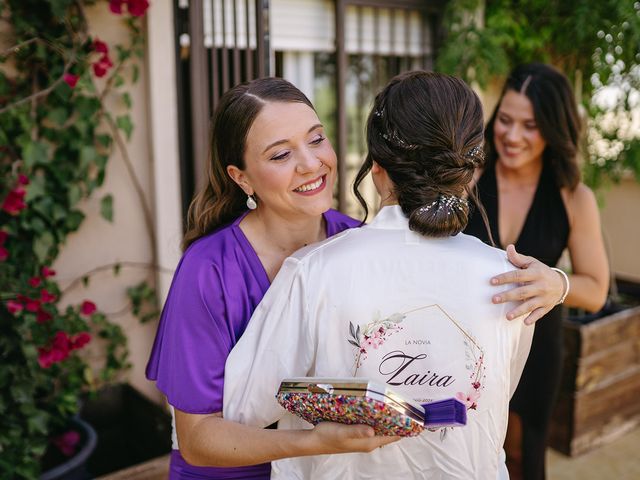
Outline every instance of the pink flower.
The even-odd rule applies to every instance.
[[[71,430],[59,436],[52,439],[52,444],[56,446],[65,456],[71,456],[76,452],[76,447],[80,440],[80,434],[75,431]]]
[[[92,64],[95,75],[100,78],[104,76],[113,65],[113,64],[109,56],[109,49],[107,44],[99,39],[95,39],[92,46],[93,50],[98,53],[102,54],[98,61]]]
[[[39,365],[43,368],[48,368],[55,363],[61,362],[69,356],[70,348],[70,340],[66,332],[58,331],[55,336],[49,347],[39,347],[38,350],[39,353],[38,358]]]
[[[477,407],[477,401],[480,397],[480,392],[474,389],[471,393],[465,394],[462,392],[458,392],[455,397],[462,402],[467,406],[467,409],[471,409],[475,410]]]
[[[0,261],[5,261],[9,256],[9,252],[5,247],[1,246],[0,247]]]
[[[24,200],[26,194],[26,190],[21,187],[16,187],[8,193],[3,203],[1,208],[6,212],[11,215],[16,215],[27,206]]]
[[[40,301],[35,299],[27,298],[25,303],[24,306],[27,311],[35,313],[36,312],[40,309]]]
[[[100,78],[104,76],[113,65],[110,59],[107,54],[104,54],[99,61],[93,64],[93,69],[96,76]]]
[[[87,332],[81,332],[73,337],[70,342],[70,346],[72,350],[79,349],[83,347],[88,343],[89,343],[91,339],[91,335]]]
[[[97,310],[96,304],[90,301],[86,300],[81,304],[80,310],[81,314],[86,316],[90,316],[91,315]]]
[[[39,277],[33,277],[28,280],[29,285],[35,288],[37,288],[41,283],[41,278]]]
[[[29,178],[25,175],[23,174],[19,174],[18,179],[18,183],[22,185],[28,185],[30,182]]]
[[[109,7],[112,13],[119,14],[117,15],[122,14],[122,7],[126,0],[109,0]]]
[[[24,307],[23,307],[22,303],[19,302],[14,300],[8,300],[6,304],[6,308],[10,313],[16,315],[14,314],[18,313],[23,310]]]
[[[96,38],[93,43],[92,47],[94,51],[99,53],[108,54],[108,45],[104,42]]]
[[[63,78],[64,82],[68,84],[70,88],[75,88],[76,85],[79,79],[79,76],[74,74],[68,73],[64,73]]]
[[[43,266],[41,270],[41,274],[44,278],[48,278],[54,276],[55,276],[56,273],[55,270],[48,268],[50,267],[44,266]]]
[[[50,303],[51,303],[56,300],[56,296],[55,295],[50,293],[47,289],[42,289],[40,293],[40,299],[43,304]]]
[[[36,321],[41,324],[45,323],[53,318],[53,316],[49,313],[41,309],[37,312]]]
[[[126,5],[129,13],[130,14],[135,17],[139,17],[145,14],[147,9],[149,8],[149,4],[148,0],[109,0],[109,7],[112,13],[118,14],[122,14],[123,6]]]
[[[8,237],[8,233],[6,231],[2,230],[0,230],[0,245],[3,245]]]
[[[131,15],[135,17],[139,17],[144,15],[149,7],[149,3],[148,0],[128,0],[128,10]]]

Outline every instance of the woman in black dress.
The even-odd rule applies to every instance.
[[[597,312],[604,304],[608,287],[608,265],[601,235],[599,213],[592,190],[580,182],[577,156],[580,133],[580,120],[571,88],[565,76],[550,66],[542,64],[530,64],[517,67],[508,78],[497,106],[485,130],[486,165],[477,183],[479,197],[486,210],[491,231],[490,236],[479,214],[472,217],[465,232],[490,243],[490,237],[500,249],[513,244],[520,253],[537,258],[551,267],[555,266],[565,248],[569,250],[573,272],[569,277],[571,288],[565,300],[566,305]],[[559,305],[536,323],[531,352],[518,387],[510,403],[510,417],[506,443],[507,461],[512,479],[540,480],[545,478],[545,451],[551,415],[560,383],[563,351],[561,313]]]

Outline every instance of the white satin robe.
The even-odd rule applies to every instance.
[[[454,396],[465,399],[469,407],[467,426],[436,432],[425,431],[417,437],[403,439],[367,454],[361,453],[299,457],[272,462],[272,479],[348,480],[385,479],[487,479],[508,478],[502,448],[506,431],[509,400],[519,380],[531,343],[533,328],[523,324],[522,319],[507,321],[504,314],[512,305],[493,305],[490,300],[497,290],[489,284],[490,277],[513,269],[503,251],[489,247],[473,237],[462,234],[442,239],[426,238],[411,231],[399,206],[385,206],[369,225],[348,231],[302,250],[286,260],[226,363],[224,387],[224,418],[263,428],[279,419],[278,428],[310,428],[309,424],[286,412],[273,398],[282,378],[302,376],[346,377],[355,376],[372,379],[419,403]]]

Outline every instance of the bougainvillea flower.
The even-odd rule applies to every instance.
[[[49,303],[53,302],[56,298],[56,296],[48,291],[47,289],[42,289],[40,293],[40,301],[43,303]]]
[[[18,313],[23,310],[23,304],[15,300],[8,300],[6,304],[6,307],[8,311],[12,314],[14,314]]]
[[[87,332],[81,332],[73,337],[70,342],[70,346],[72,350],[79,349],[83,347],[88,343],[89,343],[91,339],[91,335]]]
[[[130,0],[127,2],[128,6],[128,11],[132,16],[137,17],[143,16],[146,12],[149,7],[149,2],[146,0]]]
[[[85,300],[81,305],[80,310],[81,314],[86,316],[90,316],[91,315],[97,310],[96,304],[88,300]]]
[[[104,54],[99,61],[93,64],[93,69],[96,76],[100,78],[104,76],[113,65],[113,64],[107,54]]]
[[[68,84],[70,88],[75,88],[76,85],[79,79],[78,75],[71,74],[66,72],[63,76],[63,78],[64,82]]]
[[[139,17],[144,15],[149,7],[149,3],[148,0],[109,0],[109,7],[111,11],[116,14],[122,14],[123,10],[123,6],[127,5],[127,9],[130,14],[135,17]]]
[[[24,200],[26,194],[26,190],[21,187],[16,187],[10,191],[5,198],[1,208],[6,212],[11,215],[16,215],[27,206]]]
[[[28,185],[30,182],[29,178],[25,175],[23,174],[19,174],[18,179],[18,183],[22,185]]]
[[[8,237],[8,233],[6,231],[2,230],[0,230],[0,245],[3,245]]]
[[[104,42],[98,39],[95,39],[93,43],[92,47],[94,51],[99,53],[108,54],[108,45]]]
[[[63,361],[69,356],[70,348],[70,340],[66,332],[58,331],[54,337],[53,341],[49,347],[39,347],[38,350],[39,353],[38,358],[39,365],[43,368],[47,368],[56,363]]]
[[[39,286],[40,286],[41,282],[42,281],[40,277],[33,277],[28,280],[29,285],[35,288]]]
[[[41,274],[44,278],[48,278],[54,276],[55,276],[56,273],[55,270],[48,268],[50,267],[44,266],[43,266],[41,270]]]
[[[122,14],[122,9],[123,5],[125,2],[125,0],[109,0],[109,7],[112,13],[118,14]]]
[[[52,314],[41,309],[37,312],[36,318],[37,322],[41,324],[47,322],[53,318]]]
[[[76,448],[80,440],[80,434],[76,431],[71,430],[51,440],[52,444],[56,446],[60,450],[62,454],[68,457],[72,456],[76,452]]]
[[[40,309],[40,301],[36,299],[27,298],[24,304],[25,310],[35,313],[36,312]]]

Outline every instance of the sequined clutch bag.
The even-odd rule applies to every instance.
[[[450,399],[423,405],[407,400],[386,386],[361,378],[329,378],[308,377],[286,379],[282,381],[276,397],[278,401],[284,408],[314,425],[325,420],[345,424],[366,424],[372,427],[377,435],[417,436],[426,428],[436,428],[444,426],[462,425],[466,424],[466,406],[456,399]]]

